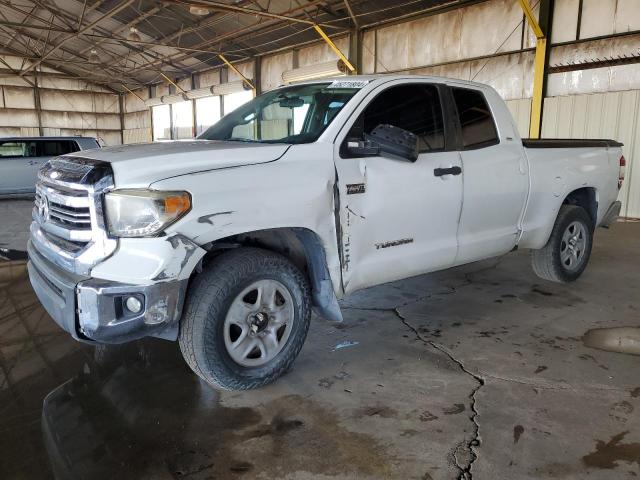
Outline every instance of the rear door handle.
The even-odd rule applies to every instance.
[[[462,171],[461,167],[457,166],[452,166],[454,167],[444,168],[438,168],[434,169],[434,176],[440,177],[446,175],[460,175]]]

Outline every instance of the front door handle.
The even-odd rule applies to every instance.
[[[434,169],[434,176],[440,177],[446,175],[459,175],[463,172],[462,171],[461,167],[457,166],[452,166],[454,167],[444,168],[438,168]]]

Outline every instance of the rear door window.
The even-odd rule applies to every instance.
[[[78,151],[79,149],[75,141],[69,140],[44,140],[39,142],[39,156],[43,156],[47,157],[56,156],[62,155]]]
[[[71,140],[30,140],[26,141],[12,141],[0,142],[0,157],[50,157],[62,155],[78,151],[80,150],[76,142]]]
[[[35,141],[8,141],[4,142],[0,142],[0,157],[9,157],[13,158],[20,157],[33,157],[37,156],[37,145]]]
[[[463,148],[466,150],[481,148],[497,144],[499,143],[498,136],[493,117],[485,98],[481,91],[461,88],[451,88],[460,124]]]

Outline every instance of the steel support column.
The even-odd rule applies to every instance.
[[[533,94],[531,112],[529,136],[532,138],[540,138],[543,110],[543,103],[545,94],[547,75],[549,44],[548,40],[551,28],[551,19],[553,7],[553,0],[541,0],[540,5],[540,22],[537,20],[528,0],[518,0],[531,28],[536,37],[536,45],[534,65]]]
[[[536,45],[534,65],[533,90],[533,94],[531,110],[530,127],[529,134],[530,138],[540,138],[541,127],[542,123],[543,99],[543,94],[545,78],[545,70],[547,38],[537,38]]]
[[[38,127],[39,136],[43,136],[44,134],[42,122],[42,116],[41,99],[39,85],[39,80],[37,72],[34,76],[33,90],[34,96],[34,103],[37,117]]]
[[[262,57],[254,57],[254,80],[255,94],[258,95],[262,93],[261,81],[262,79]]]
[[[362,32],[359,28],[355,28],[350,31],[349,38],[349,60],[355,67],[355,72],[362,72]]]
[[[125,115],[124,108],[125,104],[124,97],[125,93],[121,93],[118,95],[119,115],[120,127],[121,145],[124,145]]]

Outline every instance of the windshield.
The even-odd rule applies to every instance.
[[[235,110],[197,137],[204,140],[220,140],[271,143],[284,143],[297,144],[314,142],[322,133],[348,101],[355,95],[359,88],[342,88],[329,83],[310,84],[287,87],[272,91],[259,96]]]

